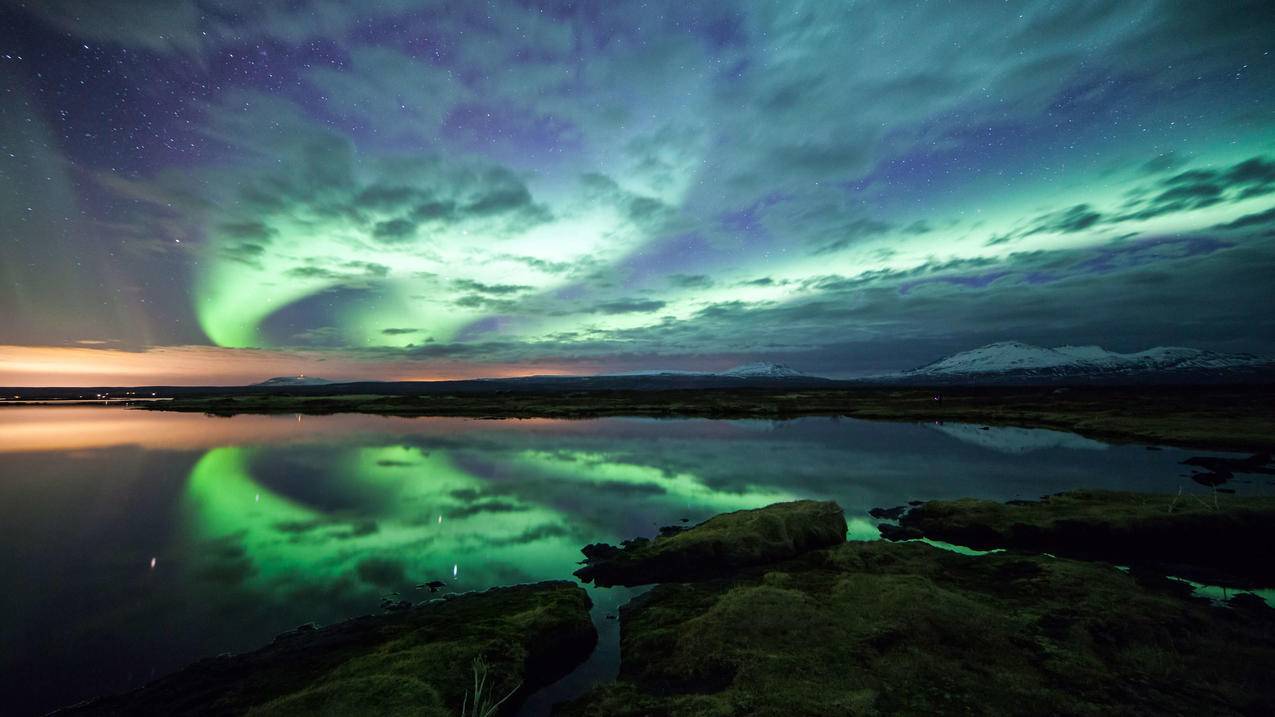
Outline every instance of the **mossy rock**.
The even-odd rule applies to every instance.
[[[846,533],[844,513],[836,503],[806,500],[774,504],[763,508],[722,514],[685,530],[669,530],[652,540],[640,539],[628,542],[621,548],[600,544],[585,547],[586,565],[575,573],[584,582],[592,581],[600,586],[633,585],[694,580],[726,573],[738,568],[789,559],[804,552],[844,542]]]
[[[900,519],[900,530],[886,530],[887,537],[924,537],[980,549],[1007,548],[1155,567],[1168,573],[1210,582],[1256,587],[1275,586],[1275,562],[1268,548],[1271,528],[1275,525],[1275,498],[1226,495],[1175,495],[1093,490],[1078,490],[1045,497],[1038,501],[1000,502],[970,499],[928,502],[911,510]]]
[[[731,579],[657,586],[622,610],[620,678],[559,709],[561,715],[726,717],[735,715],[1058,714],[1272,714],[1275,700],[1275,612],[1263,606],[1216,607],[1185,595],[1179,583],[1138,577],[1104,564],[1036,556],[965,556],[918,543],[851,543],[810,553],[786,563],[741,571]]]
[[[59,712],[68,715],[349,715],[353,714],[455,716],[473,685],[474,658],[481,658],[487,666],[488,682],[496,699],[514,691],[502,714],[510,714],[526,694],[567,674],[590,654],[598,638],[588,612],[592,604],[585,590],[571,582],[546,582],[465,594],[382,615],[361,617],[319,629],[297,629],[254,652],[203,660],[130,693],[93,700]]]

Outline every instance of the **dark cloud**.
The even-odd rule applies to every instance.
[[[1033,232],[1041,231],[1061,233],[1071,233],[1088,230],[1100,222],[1103,218],[1102,214],[1094,210],[1087,204],[1078,204],[1064,211],[1048,216]]]
[[[507,295],[521,293],[531,290],[533,287],[524,285],[506,284],[489,284],[467,279],[459,279],[452,282],[453,286],[457,289],[464,291],[495,295]]]
[[[417,225],[412,221],[401,218],[379,222],[373,227],[373,237],[391,243],[409,241],[416,237]]]
[[[839,238],[818,247],[811,253],[816,256],[831,254],[844,250],[863,238],[883,234],[893,229],[893,225],[886,222],[865,218],[860,218],[831,229],[828,233],[839,235]]]
[[[467,505],[449,510],[445,515],[449,518],[456,519],[470,517],[484,513],[500,513],[525,512],[529,510],[527,506],[504,500],[491,499],[473,502]]]
[[[229,238],[255,241],[259,244],[265,244],[278,234],[277,230],[260,221],[246,221],[223,224],[219,227],[221,234]]]
[[[1215,225],[1214,228],[1234,230],[1275,225],[1275,206],[1264,211],[1256,213],[1244,215],[1230,222]]]
[[[714,283],[711,277],[701,274],[687,275],[689,274],[673,274],[668,277],[668,283],[677,288],[690,289],[697,289],[710,288]]]
[[[662,309],[666,306],[666,302],[657,300],[639,299],[622,299],[614,301],[603,302],[596,305],[592,309],[595,313],[610,314],[645,313],[653,312]]]
[[[503,299],[481,294],[469,294],[455,299],[451,302],[456,306],[472,309],[478,309],[495,312],[509,312],[518,307],[518,302],[507,299]]]
[[[516,535],[505,538],[489,538],[484,540],[485,545],[494,546],[526,545],[537,542],[558,538],[573,538],[579,533],[559,524],[543,524],[528,529]]]
[[[1118,221],[1129,219],[1148,219],[1167,214],[1204,208],[1228,201],[1240,201],[1275,192],[1275,163],[1263,156],[1256,156],[1233,165],[1225,170],[1195,169],[1184,171],[1160,181],[1158,193],[1143,202],[1136,210],[1114,219]]]
[[[362,581],[381,588],[387,588],[402,587],[408,583],[405,564],[401,560],[385,558],[365,558],[357,564],[356,573]]]

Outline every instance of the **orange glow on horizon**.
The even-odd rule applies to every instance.
[[[309,375],[336,381],[429,381],[483,378],[503,378],[533,375],[570,375],[589,371],[597,366],[520,365],[422,361],[403,359],[363,359],[334,352],[255,349],[232,349],[198,346],[156,347],[136,352],[112,348],[0,345],[0,386],[12,387],[175,386],[228,386],[253,384],[275,376]]]

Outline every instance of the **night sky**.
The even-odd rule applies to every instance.
[[[422,378],[670,369],[720,369],[751,360],[779,361],[816,374],[850,376],[906,368],[993,341],[1099,345],[1123,352],[1167,344],[1225,351],[1275,352],[1275,13],[1269,2],[693,2],[386,2],[181,0],[0,0],[0,385],[88,383],[231,383],[301,372],[333,378]]]

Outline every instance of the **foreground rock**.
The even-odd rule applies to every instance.
[[[203,660],[135,691],[82,704],[58,713],[73,715],[307,715],[316,714],[459,715],[467,690],[473,690],[475,657],[485,660],[490,693],[498,700],[522,684],[500,714],[510,714],[525,694],[566,674],[590,654],[598,637],[589,617],[590,599],[579,586],[568,582],[548,582],[468,594],[382,615],[361,617],[320,629],[299,629],[254,652]]]
[[[1231,495],[1185,496],[1106,491],[1072,491],[1032,501],[997,502],[971,499],[927,502],[901,517],[898,528],[886,527],[882,534],[891,539],[924,537],[980,549],[1009,548],[1130,564],[1147,564],[1168,573],[1210,582],[1250,586],[1275,586],[1275,560],[1269,548],[1275,519],[1275,498],[1239,497]]]
[[[775,504],[761,509],[740,511],[716,516],[696,526],[684,530],[677,528],[663,530],[661,535],[652,540],[641,538],[627,542],[621,547],[596,544],[585,547],[586,565],[575,573],[584,582],[593,582],[600,586],[630,586],[661,582],[696,580],[727,573],[738,568],[783,560],[811,550],[844,542],[847,529],[843,511],[836,503],[807,500]]]
[[[846,543],[778,564],[741,570],[729,579],[659,585],[622,610],[621,667],[619,679],[562,708],[559,714],[624,716],[655,715],[1100,714],[1275,714],[1275,613],[1258,600],[1240,600],[1235,607],[1218,607],[1185,596],[1180,583],[1131,575],[1105,564],[1003,554],[969,557],[918,543]]]

